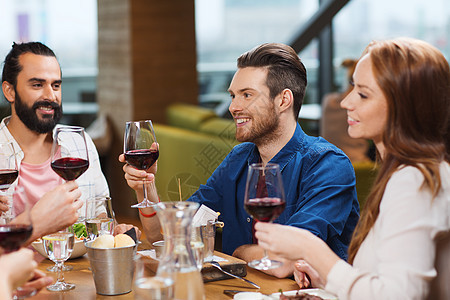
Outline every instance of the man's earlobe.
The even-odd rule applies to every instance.
[[[15,99],[15,90],[13,85],[6,81],[3,81],[2,86],[2,90],[5,97],[8,102],[13,103]]]
[[[293,106],[294,99],[292,91],[289,89],[284,89],[281,93],[281,97],[280,108],[283,110]]]

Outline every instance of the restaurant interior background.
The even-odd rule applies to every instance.
[[[341,89],[346,84],[340,63],[346,58],[357,58],[370,40],[401,36],[409,36],[425,40],[436,46],[448,57],[450,50],[450,7],[445,0],[352,0],[348,1],[330,0],[173,0],[169,1],[131,0],[0,0],[0,55],[2,60],[10,49],[13,41],[41,41],[54,50],[61,64],[63,77],[63,107],[65,114],[64,122],[89,127],[92,133],[111,136],[105,148],[99,149],[117,214],[136,217],[136,211],[128,206],[134,201],[132,192],[126,185],[117,156],[121,153],[124,124],[127,120],[149,119],[162,124],[167,122],[165,113],[168,106],[175,103],[189,103],[214,109],[219,116],[226,117],[229,97],[226,91],[236,67],[236,58],[242,53],[263,42],[279,42],[292,44],[308,23],[324,5],[330,2],[344,3],[328,25],[332,69],[328,71],[332,78],[328,90],[320,89],[320,65],[321,51],[316,37],[299,52],[308,72],[308,83],[306,103],[319,105],[324,92]],[[108,124],[107,130],[92,125],[94,120],[101,121],[105,116]],[[0,104],[2,116],[8,114],[8,105],[3,98]],[[309,129],[315,133],[318,122]],[[164,144],[160,153],[164,156]]]

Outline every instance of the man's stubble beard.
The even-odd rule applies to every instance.
[[[270,107],[264,111],[259,110],[251,115],[257,115],[260,117],[258,122],[255,122],[255,118],[252,116],[252,126],[251,131],[239,137],[236,129],[236,139],[240,142],[252,142],[258,146],[263,145],[274,140],[278,138],[279,134],[278,134],[277,130],[279,126],[279,116],[275,112],[275,106],[272,101]]]

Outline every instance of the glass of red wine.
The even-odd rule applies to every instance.
[[[155,134],[151,120],[145,120],[143,121],[131,121],[126,123],[124,138],[124,155],[128,164],[140,170],[147,170],[155,163],[159,156],[159,147],[157,143]],[[154,205],[150,200],[149,202],[147,195],[146,182],[144,179],[143,188],[144,200],[141,202],[130,207],[139,208],[149,207]]]
[[[32,235],[33,228],[31,218],[31,205],[27,202],[26,194],[23,187],[16,186],[15,188],[8,191],[7,193],[10,201],[19,198],[23,199],[24,205],[23,211],[16,210],[13,205],[11,205],[10,212],[11,218],[3,218],[0,224],[0,248],[6,253],[8,253],[19,250],[21,246],[25,244]],[[18,287],[13,293],[13,299],[21,299],[33,296],[37,291],[33,288],[26,288]]]
[[[83,174],[89,168],[89,160],[84,128],[76,126],[61,126],[56,129],[53,139],[51,167],[60,177],[67,181],[75,180]],[[77,146],[76,151],[68,151],[63,145],[69,143]]]
[[[12,142],[7,142],[5,143],[0,143],[0,197],[8,198],[8,190],[11,186],[18,176],[18,166],[17,162],[16,153]],[[12,219],[11,209],[1,214],[1,219]],[[12,204],[12,199],[8,199],[7,198],[10,209]]]
[[[286,205],[285,200],[284,191],[280,169],[278,164],[269,163],[265,165],[261,163],[256,163],[251,165],[250,164],[247,178],[244,202],[244,207],[247,212],[254,220],[262,222],[271,222],[277,218],[283,211]],[[259,260],[255,260],[248,263],[250,267],[260,270],[267,270],[280,267],[282,262],[269,259],[266,249],[264,251],[264,257]]]
[[[24,210],[20,213],[11,206],[10,211],[12,217],[3,219],[0,225],[0,247],[7,253],[19,250],[20,247],[30,238],[33,229],[31,219],[30,213],[31,207],[27,202],[25,193],[23,187],[17,187],[10,194],[9,192],[10,201],[17,197],[19,197],[24,200]],[[17,219],[15,218],[20,215]]]

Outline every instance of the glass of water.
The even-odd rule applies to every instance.
[[[64,281],[63,270],[62,270],[64,263],[70,256],[72,252],[74,244],[74,233],[67,229],[62,231],[42,237],[43,242],[45,251],[50,260],[54,261],[58,271],[57,281],[52,285],[46,287],[50,291],[65,291],[70,290],[75,288],[75,284],[67,283]]]
[[[110,197],[95,197],[97,198],[88,199],[86,203],[86,216],[85,223],[88,236],[87,240],[93,240],[97,237],[101,235],[110,234],[112,235],[114,231],[115,220],[115,216],[112,207],[112,202]]]
[[[205,253],[205,248],[204,239],[202,233],[201,226],[193,226],[192,228],[191,239],[190,243],[198,269],[201,270],[203,265]]]
[[[152,259],[138,254],[135,259],[135,266],[134,285],[133,289],[135,300],[169,300],[174,299],[174,280],[169,277],[157,276],[156,273],[158,266],[158,261]]]

